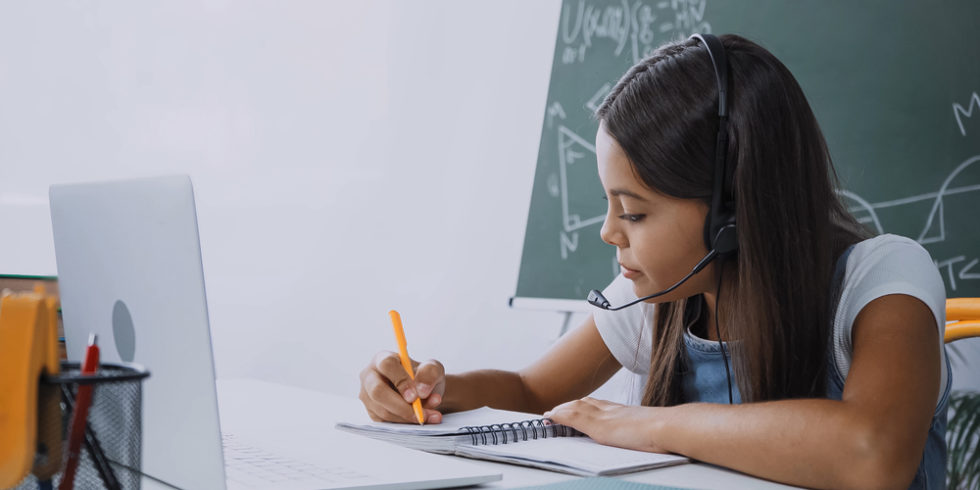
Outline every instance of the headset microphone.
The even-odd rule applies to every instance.
[[[679,281],[670,287],[662,291],[636,299],[636,300],[621,306],[613,308],[600,291],[594,289],[590,291],[587,301],[594,306],[611,311],[616,311],[646,300],[669,293],[674,290],[700,271],[712,261],[718,255],[715,250],[711,250],[705,257],[701,259],[691,272]]]

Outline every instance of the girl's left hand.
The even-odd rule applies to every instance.
[[[649,452],[668,453],[669,451],[657,445],[654,435],[658,412],[662,408],[624,405],[608,401],[588,397],[562,404],[545,413],[544,416],[559,424],[570,426],[584,433],[601,444]]]

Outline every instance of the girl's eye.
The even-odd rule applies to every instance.
[[[642,220],[646,216],[642,214],[623,214],[618,217],[621,219],[623,219],[631,223],[636,223]]]

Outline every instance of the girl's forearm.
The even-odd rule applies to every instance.
[[[528,412],[539,412],[540,410],[528,399],[523,381],[518,373],[509,371],[486,369],[446,375],[446,386],[443,401],[439,408],[443,413],[474,409],[484,406],[508,410]]]
[[[701,403],[659,409],[651,428],[651,439],[668,451],[686,455],[694,459],[719,465],[777,481],[810,487],[837,488],[907,487],[913,478],[925,443],[926,427],[919,431],[889,430],[883,417],[864,416],[839,400],[801,399],[738,405],[733,406]],[[912,440],[903,435],[911,432],[923,435]]]

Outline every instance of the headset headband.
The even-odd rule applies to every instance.
[[[699,39],[708,52],[714,70],[718,91],[719,102],[718,109],[718,131],[715,150],[715,165],[713,178],[711,203],[704,230],[706,247],[710,250],[715,250],[720,254],[730,253],[737,248],[737,238],[735,232],[735,221],[733,201],[733,189],[728,178],[730,174],[727,167],[728,135],[728,66],[726,52],[721,42],[716,36],[709,34],[693,34],[690,39]]]

